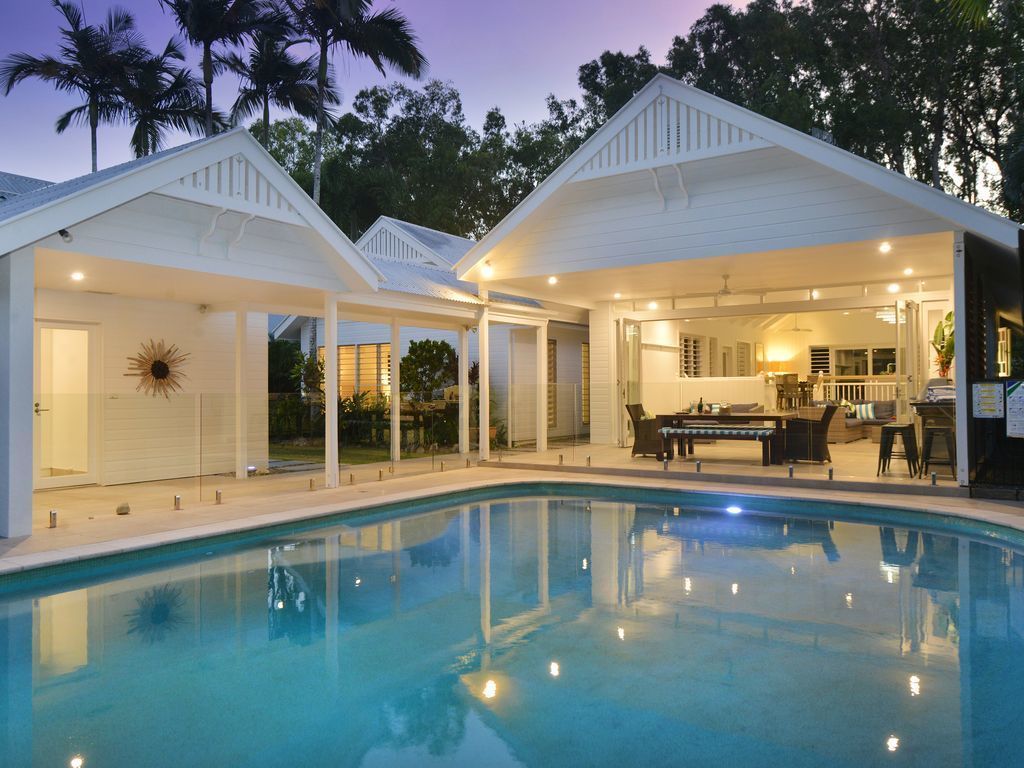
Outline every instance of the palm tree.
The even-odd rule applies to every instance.
[[[119,95],[123,105],[124,116],[135,127],[129,143],[136,157],[148,155],[162,148],[166,131],[170,129],[182,130],[192,134],[201,134],[204,128],[205,106],[202,85],[185,67],[177,66],[173,62],[183,62],[185,57],[179,41],[171,39],[161,54],[147,56],[126,73],[119,86]],[[223,124],[223,117],[215,115],[217,123]]]
[[[952,12],[961,22],[969,24],[977,28],[984,26],[992,6],[992,0],[947,0],[947,4]]]
[[[261,143],[266,147],[269,143],[270,109],[273,105],[311,119],[317,116],[316,61],[312,58],[299,60],[290,55],[287,50],[290,46],[305,41],[286,39],[269,32],[257,32],[253,37],[246,59],[234,52],[218,57],[218,64],[241,77],[238,96],[232,108],[231,119],[235,124],[261,111],[262,116]],[[334,106],[340,102],[330,82],[325,101]]]
[[[420,77],[426,69],[427,61],[417,44],[417,40],[406,17],[393,8],[371,13],[372,0],[284,0],[294,24],[318,49],[316,130],[314,141],[314,165],[313,200],[319,204],[320,197],[323,136],[326,114],[329,54],[332,48],[340,46],[355,58],[369,59],[381,73],[386,75],[386,67],[412,77]]]
[[[204,128],[206,135],[212,135],[215,128],[212,87],[215,70],[213,46],[226,44],[237,45],[245,38],[260,30],[271,28],[276,22],[273,10],[264,0],[159,0],[160,4],[171,12],[179,29],[190,43],[202,49],[202,71],[205,94]]]
[[[60,28],[61,42],[58,56],[37,57],[24,53],[16,53],[6,58],[0,66],[0,83],[7,94],[19,83],[32,77],[52,83],[58,90],[82,94],[86,102],[60,116],[56,124],[57,133],[63,133],[71,123],[88,123],[91,136],[91,169],[97,171],[97,132],[100,121],[112,121],[119,116],[121,107],[117,98],[117,81],[144,54],[144,45],[135,28],[135,20],[128,11],[116,7],[109,10],[105,22],[99,26],[85,24],[80,9],[69,2],[52,0],[53,6],[62,14],[67,26]]]

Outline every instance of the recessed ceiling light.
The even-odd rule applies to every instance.
[[[817,300],[820,296],[820,292],[816,289],[815,289],[811,291],[811,297],[813,300]]]
[[[616,292],[613,294],[613,298],[617,300],[620,299],[621,299],[622,295],[620,292]]]
[[[908,277],[912,275],[914,271],[912,267],[908,267],[903,270],[903,274]]]
[[[892,246],[890,242],[884,240],[879,247],[879,251],[884,254],[888,253],[892,250]]]
[[[77,282],[84,280],[85,276],[82,272],[78,271],[74,271],[70,276],[72,280]]]
[[[481,269],[481,276],[485,279],[489,279],[493,277],[494,273],[494,269],[489,262],[485,262]]]
[[[558,277],[556,276],[549,276],[547,279],[547,283],[550,285],[556,285],[558,282]]]
[[[893,283],[887,286],[887,291],[892,294],[898,293],[900,290],[900,284]]]
[[[842,313],[844,316],[848,316],[850,313],[849,311],[845,311]]]
[[[658,304],[656,301],[652,301],[647,304],[649,310],[655,310],[658,308]]]

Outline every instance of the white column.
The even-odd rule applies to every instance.
[[[536,328],[536,451],[541,452],[547,450],[548,410],[548,330],[546,322]]]
[[[399,320],[396,316],[391,322],[390,361],[390,375],[391,391],[390,406],[391,460],[397,463],[400,459],[401,446],[400,417],[401,393],[400,384],[400,365],[401,349],[400,326]]]
[[[331,293],[325,298],[324,321],[325,372],[324,377],[325,403],[325,487],[330,488],[337,488],[339,484],[339,458],[338,451],[339,439],[338,416],[338,314],[336,297]]]
[[[955,231],[954,236],[953,258],[954,284],[954,347],[956,351],[953,362],[956,404],[956,470],[958,485],[969,486],[968,428],[969,386],[966,363],[967,355],[967,325],[966,286],[964,236],[962,231]]]
[[[0,257],[0,537],[29,536],[32,526],[33,450],[34,415],[33,411],[34,337],[34,251],[26,249]]]
[[[235,419],[235,475],[238,480],[247,478],[248,428],[248,396],[249,392],[248,381],[248,313],[244,304],[235,311],[235,401],[234,405]]]
[[[489,459],[489,430],[490,426],[489,393],[489,319],[488,310],[485,306],[481,311],[478,325],[479,341],[479,440],[479,460],[484,461]]]
[[[458,334],[458,363],[459,453],[463,455],[469,454],[469,445],[470,441],[469,428],[469,339],[468,328],[460,327]]]

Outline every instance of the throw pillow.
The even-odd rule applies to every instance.
[[[873,401],[868,403],[854,405],[855,418],[866,420],[875,420],[875,405]]]

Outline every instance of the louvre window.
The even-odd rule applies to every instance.
[[[581,397],[581,416],[582,424],[586,425],[590,425],[590,347],[589,343],[582,343],[582,374]]]
[[[703,375],[704,365],[704,338],[680,334],[679,339],[679,377],[699,377]]]
[[[547,420],[549,428],[557,426],[557,341],[553,339],[548,339],[547,344],[547,378],[548,384],[547,407]]]

